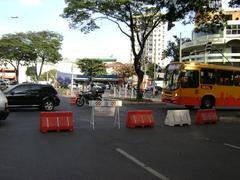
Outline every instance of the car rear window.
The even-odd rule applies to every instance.
[[[47,91],[47,93],[53,94],[57,94],[57,91],[54,89],[55,88],[50,85],[45,85],[42,87],[43,91]]]

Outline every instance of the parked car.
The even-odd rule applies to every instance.
[[[60,104],[60,100],[58,96],[57,97],[57,92],[54,88],[53,86],[49,85],[30,83],[25,83],[21,84],[18,84],[10,87],[3,91],[6,96],[8,100],[8,104],[10,108],[13,107],[38,107],[43,110],[48,111],[53,111],[55,107],[59,105]]]
[[[9,114],[8,103],[7,99],[1,90],[0,93],[0,120],[5,120],[8,116]]]

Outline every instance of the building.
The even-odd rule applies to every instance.
[[[227,25],[223,29],[219,28],[216,29],[215,32],[208,33],[200,32],[192,32],[192,40],[183,44],[182,47],[182,61],[193,61],[209,63],[224,64],[230,64],[230,62],[235,65],[240,65],[240,11],[228,10],[224,10],[222,6],[223,1],[218,0],[219,9],[223,10],[224,15],[226,15],[227,19]],[[211,15],[213,18],[219,14],[216,13]]]
[[[163,55],[163,52],[166,45],[166,37],[167,27],[167,23],[160,23],[153,31],[150,35],[146,42],[144,51],[143,56],[144,59],[148,62],[157,64],[162,67],[164,66],[164,63],[162,59]],[[132,63],[134,58],[132,52],[131,55],[131,57]],[[136,45],[136,50],[139,51],[139,45]]]

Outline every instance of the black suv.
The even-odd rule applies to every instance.
[[[57,95],[57,91],[50,85],[39,84],[31,83],[25,83],[23,84],[18,84],[10,87],[3,91],[8,100],[8,104],[10,108],[13,107],[38,107],[43,110],[47,111],[51,111],[54,110],[55,106],[57,106],[60,104],[60,100],[58,96]]]

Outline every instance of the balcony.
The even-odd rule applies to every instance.
[[[212,54],[208,54],[205,56],[204,54],[192,55],[187,56],[183,57],[182,58],[183,61],[191,61],[200,62],[204,62],[205,59],[205,57],[207,62],[218,63],[220,62],[221,63],[223,62],[228,63],[228,61],[232,62],[232,63],[236,62],[240,62],[240,53],[224,53],[224,55],[226,58],[223,57],[222,54],[218,53],[214,53]]]

